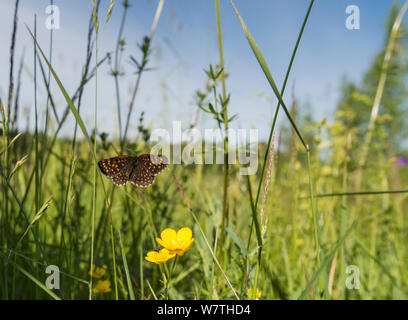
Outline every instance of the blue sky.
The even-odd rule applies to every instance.
[[[359,82],[378,51],[384,45],[384,24],[393,0],[316,0],[303,36],[284,97],[289,106],[291,102],[291,89],[294,82],[298,108],[312,112],[316,120],[325,117],[332,119],[338,97],[342,77]],[[147,123],[154,127],[170,128],[172,120],[181,120],[183,127],[187,127],[196,109],[193,92],[204,87],[206,78],[203,69],[219,61],[214,0],[166,0],[153,42],[153,52],[150,66],[155,70],[144,74],[131,121],[131,133],[135,133],[140,112],[145,111]],[[225,68],[228,73],[227,90],[231,93],[230,114],[239,113],[239,118],[232,125],[237,128],[259,128],[261,139],[267,136],[276,100],[248,44],[240,25],[229,1],[220,0],[224,47]],[[296,39],[309,4],[308,0],[236,0],[235,4],[263,53],[279,88],[282,83]],[[52,59],[54,67],[70,94],[78,85],[86,48],[87,28],[92,6],[90,0],[53,0],[60,9],[60,30],[54,30],[53,55]],[[49,32],[45,27],[45,7],[51,2],[47,0],[26,1],[22,0],[20,6],[16,52],[16,67],[24,49],[25,57],[21,102],[23,106],[33,114],[33,44],[23,23],[32,28],[35,13],[37,17],[38,40],[45,52],[48,52]],[[130,0],[131,6],[128,13],[124,34],[127,43],[122,62],[123,70],[126,74],[121,80],[122,108],[126,108],[135,76],[128,58],[131,54],[139,57],[137,46],[143,36],[149,35],[158,0]],[[113,77],[108,74],[110,69],[108,65],[99,69],[98,82],[98,128],[113,135],[117,134],[116,102]],[[0,0],[0,39],[4,49],[0,51],[0,62],[3,67],[0,77],[0,95],[5,101],[8,89],[9,45],[11,36],[14,0]],[[103,23],[109,0],[102,0],[99,58],[109,51],[113,53],[123,9],[122,1],[116,0],[111,19],[105,27]],[[94,82],[86,87],[81,112],[90,130],[93,126]],[[360,30],[348,30],[345,26],[346,15],[345,10],[350,3],[360,7]],[[40,87],[38,97],[42,122],[46,97],[44,87]],[[200,113],[199,125],[202,129],[216,125],[208,116]],[[56,94],[59,112],[66,106],[54,82],[52,91]],[[72,131],[74,120],[71,115],[61,133],[68,136]],[[22,127],[26,119],[21,117],[19,122]],[[282,115],[280,122],[288,121]]]

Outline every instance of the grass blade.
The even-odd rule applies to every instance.
[[[130,298],[135,301],[135,297],[132,284],[127,261],[125,251],[123,246],[121,234],[120,230],[118,230],[119,236],[119,241],[121,249],[121,253],[123,261],[125,271]]]
[[[48,66],[56,82],[68,105],[83,133],[86,139],[89,144],[92,151],[93,156],[96,162],[96,154],[94,153],[93,146],[92,142],[88,134],[84,123],[81,117],[71,99],[59,78],[55,71],[52,67],[34,36],[28,26],[26,24],[26,27],[34,41],[41,55]]]
[[[320,274],[327,268],[329,264],[333,259],[334,256],[340,247],[341,247],[345,240],[354,228],[356,227],[357,223],[357,219],[356,219],[349,228],[342,238],[337,243],[335,247],[330,253],[330,254],[325,257],[321,264],[320,268],[316,271],[309,284],[311,286],[313,285],[315,281],[319,278]],[[307,298],[308,292],[308,288],[305,288],[301,294],[298,299],[302,300]]]
[[[23,268],[17,264],[10,260],[9,262],[16,267],[17,271],[18,270],[26,276],[31,280],[39,287],[42,289],[54,299],[56,300],[60,300],[62,299],[49,289],[40,281]]]
[[[248,29],[244,21],[240,15],[233,1],[231,0],[230,1],[241,24],[243,30],[252,49],[265,75],[275,94],[282,106],[288,118],[296,132],[296,133],[307,151],[309,149],[296,125],[281,96],[267,64],[262,53],[256,43],[254,39]]]

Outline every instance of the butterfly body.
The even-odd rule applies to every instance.
[[[145,154],[138,156],[130,156],[124,155],[106,159],[104,159],[98,162],[98,166],[103,174],[111,178],[116,185],[123,185],[130,182],[140,187],[149,187],[154,181],[155,177],[167,167],[168,163],[167,157],[164,156]]]

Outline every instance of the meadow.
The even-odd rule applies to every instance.
[[[273,299],[408,299],[408,227],[407,223],[408,201],[408,152],[404,144],[404,101],[408,96],[405,86],[406,55],[404,50],[406,31],[403,20],[408,4],[392,6],[384,45],[367,74],[367,87],[345,85],[335,120],[315,119],[301,113],[290,91],[289,76],[315,3],[311,0],[293,47],[283,84],[278,84],[254,38],[245,23],[245,13],[229,1],[242,28],[235,31],[248,39],[247,49],[253,53],[277,102],[268,140],[258,144],[258,169],[254,175],[240,175],[240,164],[228,164],[228,127],[236,119],[229,109],[228,81],[231,76],[225,68],[219,0],[211,2],[217,22],[219,60],[204,66],[208,79],[205,89],[196,88],[197,112],[209,118],[223,133],[224,164],[171,164],[158,175],[151,186],[142,189],[134,185],[117,186],[99,170],[98,161],[123,154],[134,156],[152,152],[151,129],[134,103],[146,72],[150,72],[150,57],[165,1],[160,0],[149,34],[139,41],[139,53],[132,60],[137,71],[130,101],[120,95],[120,56],[124,50],[121,36],[129,7],[129,1],[109,1],[108,10],[100,10],[100,1],[90,1],[88,39],[82,71],[78,75],[77,91],[69,93],[42,47],[34,25],[19,31],[31,33],[33,51],[25,56],[35,61],[33,72],[34,91],[32,109],[35,125],[33,131],[16,124],[19,106],[21,66],[14,50],[16,23],[10,36],[10,82],[7,94],[0,97],[1,112],[0,165],[1,176],[0,247],[0,299]],[[109,61],[115,83],[111,93],[117,95],[118,114],[121,107],[127,116],[119,120],[120,135],[116,140],[97,122],[98,104],[107,93],[98,90],[98,70]],[[124,13],[118,34],[118,42],[109,59],[97,48],[102,25],[109,26],[111,10],[118,10]],[[94,127],[87,127],[81,116],[81,99],[85,87],[94,89]],[[60,137],[60,131],[68,119],[75,119],[75,128],[70,138]],[[59,270],[59,286],[50,288],[46,278],[55,273],[47,266],[57,266]],[[47,104],[37,102],[35,92],[40,87],[47,92]],[[193,243],[188,232],[161,234],[166,228],[192,230]],[[138,122],[137,135],[129,135],[129,121]],[[63,104],[57,106],[55,97],[57,93],[65,98]],[[285,124],[278,128],[278,114],[284,115]],[[181,245],[177,250],[171,250],[172,240]],[[20,2],[14,2],[16,22]],[[46,121],[40,123],[38,119],[44,112]]]

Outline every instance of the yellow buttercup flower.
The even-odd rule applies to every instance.
[[[164,248],[159,251],[152,251],[148,252],[146,257],[144,258],[148,261],[153,262],[157,264],[163,263],[167,261],[175,256],[175,254],[170,254],[168,250],[165,248]]]
[[[192,236],[192,232],[190,228],[184,227],[177,231],[177,232],[171,228],[167,228],[161,232],[161,238],[156,238],[156,241],[170,252],[170,254],[176,254],[182,256],[189,248],[194,241],[195,240]]]
[[[253,293],[253,288],[249,288],[247,291],[247,295],[249,299],[252,299]],[[257,287],[256,292],[256,301],[257,299],[258,301],[261,296],[261,292]]]
[[[92,273],[92,277],[95,278],[99,279],[105,275],[107,267],[106,265],[102,265],[104,266],[101,268],[94,266],[94,269]],[[91,273],[90,271],[89,273]]]
[[[96,293],[106,293],[111,291],[111,287],[110,289],[111,284],[109,280],[98,280],[97,284],[96,285],[93,289],[93,292]]]

